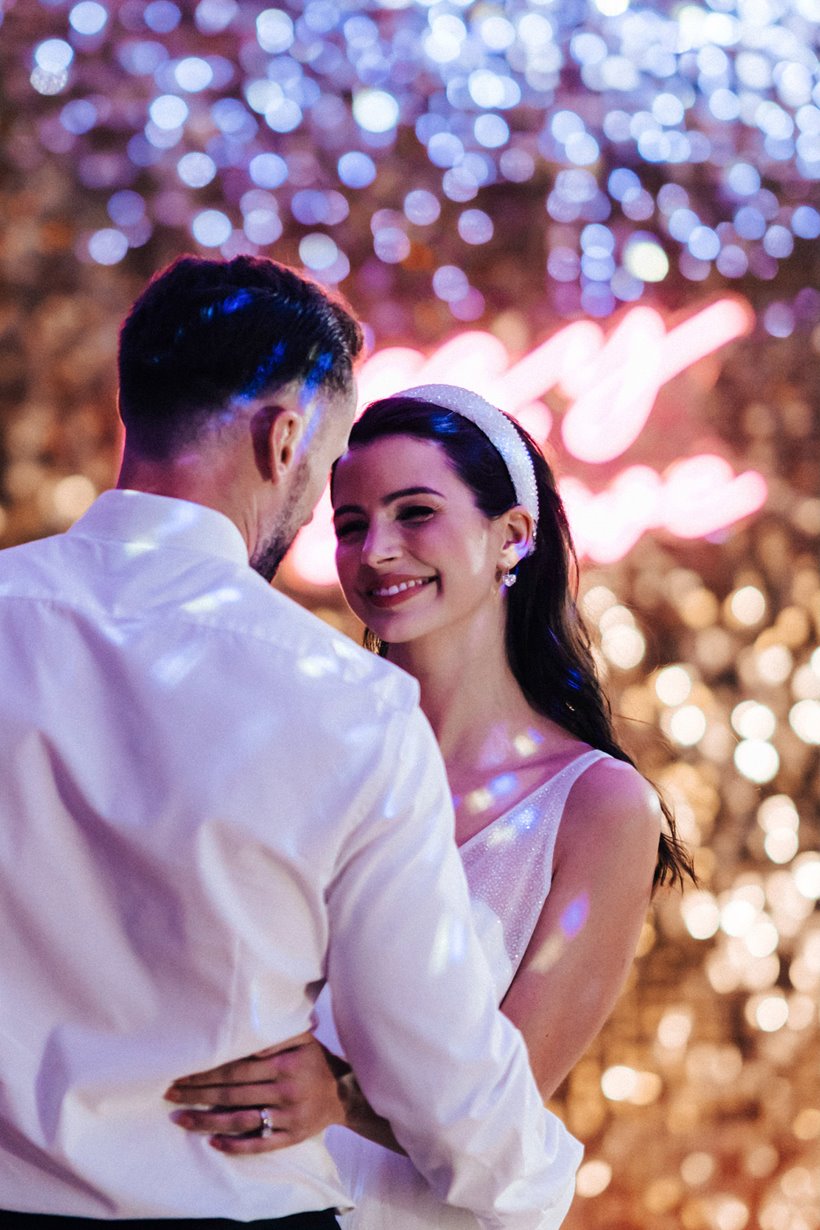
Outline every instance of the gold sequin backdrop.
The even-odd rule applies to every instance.
[[[684,313],[731,288],[756,309],[756,331],[695,365],[664,388],[640,447],[658,465],[710,450],[766,477],[769,498],[760,512],[701,542],[648,534],[616,565],[583,564],[582,592],[615,710],[646,771],[663,787],[696,858],[700,887],[656,899],[625,991],[610,1021],[560,1091],[556,1106],[587,1148],[568,1230],[813,1230],[820,1225],[820,857],[817,853],[820,788],[820,484],[816,178],[818,121],[809,5],[699,7],[631,9],[627,0],[559,7],[546,0],[497,3],[250,4],[233,0],[9,3],[0,3],[4,103],[0,119],[0,533],[5,546],[65,528],[115,476],[118,446],[113,367],[118,321],[149,273],[181,251],[264,251],[338,283],[370,326],[372,343],[435,347],[461,327],[487,329],[520,354],[572,319],[594,316],[606,331],[631,302]],[[294,596],[356,635],[335,589],[305,588]]]

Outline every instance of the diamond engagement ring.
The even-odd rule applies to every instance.
[[[258,1135],[262,1138],[266,1139],[273,1135],[274,1129],[271,1117],[271,1112],[269,1108],[262,1108],[259,1110],[260,1124]]]

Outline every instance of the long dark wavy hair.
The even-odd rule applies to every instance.
[[[514,424],[533,461],[539,500],[539,518],[534,552],[516,566],[517,582],[507,594],[506,652],[511,669],[530,706],[581,740],[619,760],[635,765],[615,737],[610,706],[598,679],[587,629],[577,606],[578,564],[566,515],[551,469],[541,451],[525,430]],[[465,417],[432,403],[396,395],[371,403],[350,431],[350,450],[387,436],[404,435],[437,442],[443,449],[453,470],[472,492],[478,509],[490,519],[498,518],[518,503],[504,460],[481,430]],[[678,837],[673,815],[663,798],[659,800],[666,821],[660,839],[653,885],[683,884],[686,878],[695,879],[691,858]],[[382,655],[389,648],[367,629],[364,644]]]

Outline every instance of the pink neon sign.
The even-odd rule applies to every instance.
[[[512,414],[542,444],[553,430],[553,415],[541,398],[553,389],[570,402],[559,424],[563,445],[570,455],[585,463],[608,464],[623,456],[644,430],[661,387],[689,366],[750,331],[755,319],[751,308],[743,299],[727,297],[714,302],[668,329],[660,313],[640,305],[627,311],[609,335],[594,321],[578,321],[565,326],[525,356],[513,359],[500,339],[484,331],[459,333],[428,356],[411,347],[390,347],[372,354],[359,373],[360,406],[411,385],[441,381],[469,387]],[[723,457],[709,453],[675,459],[662,472],[645,465],[628,465],[596,493],[574,476],[564,476],[560,485],[579,554],[602,564],[620,559],[648,531],[660,529],[686,540],[710,535],[761,509],[768,492],[763,476],[752,470],[737,475]],[[300,534],[286,561],[286,577],[295,583],[326,585],[336,582],[329,495],[326,491],[311,523]]]

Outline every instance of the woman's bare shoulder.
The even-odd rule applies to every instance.
[[[642,847],[648,843],[656,847],[661,828],[662,814],[657,791],[632,764],[607,756],[591,765],[574,784],[567,801],[561,825],[562,846],[576,839],[582,840],[588,851],[597,836]]]

